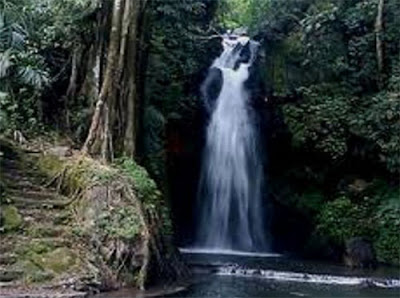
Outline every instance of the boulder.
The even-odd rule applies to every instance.
[[[369,242],[365,240],[360,237],[350,238],[346,243],[346,248],[344,257],[344,261],[346,265],[352,268],[374,268],[376,264],[376,260],[374,252],[372,246]]]

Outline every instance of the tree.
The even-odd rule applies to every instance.
[[[82,149],[83,152],[96,156],[100,156],[104,160],[112,159],[114,154],[114,146],[116,145],[120,151],[131,157],[135,156],[135,147],[137,131],[137,104],[138,100],[137,83],[137,69],[140,64],[137,59],[140,48],[139,44],[141,41],[141,30],[145,30],[142,25],[143,15],[144,17],[147,0],[138,1],[118,0],[113,0],[112,17],[109,32],[109,39],[107,53],[107,58],[105,62],[105,71],[92,120],[88,135]],[[124,140],[119,143],[115,140],[118,138]]]

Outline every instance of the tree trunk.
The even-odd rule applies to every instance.
[[[113,11],[109,44],[107,56],[107,64],[103,81],[99,97],[96,106],[87,138],[83,146],[82,151],[93,155],[100,155],[104,159],[112,158],[113,153],[111,144],[112,140],[112,123],[110,123],[110,108],[112,108],[113,85],[115,85],[114,81],[118,59],[118,54],[120,47],[120,38],[121,24],[124,0],[114,0]]]
[[[135,142],[136,144],[136,125],[135,125],[137,117],[136,108],[137,96],[137,92],[136,77],[137,73],[136,71],[138,63],[137,62],[137,53],[138,49],[137,42],[139,17],[140,3],[136,1],[133,3],[132,20],[132,25],[130,29],[129,36],[129,44],[130,50],[127,56],[128,63],[127,68],[127,73],[128,75],[126,81],[127,85],[126,104],[126,120],[124,136],[123,151],[125,155],[134,158],[136,150]]]
[[[77,86],[77,82],[79,69],[78,64],[80,60],[81,62],[82,50],[81,45],[76,45],[73,52],[71,62],[71,73],[68,87],[64,98],[65,112],[65,125],[68,131],[70,128],[69,104],[69,102],[76,96]]]
[[[376,51],[378,70],[378,76],[379,86],[382,87],[383,79],[382,77],[383,73],[384,64],[383,43],[382,37],[383,31],[383,16],[384,4],[384,0],[379,0],[377,13],[375,25],[376,43]]]
[[[136,152],[136,142],[138,118],[137,108],[138,104],[138,73],[142,73],[141,64],[139,60],[143,41],[141,31],[145,29],[142,25],[144,19],[147,0],[113,0],[113,5],[111,25],[106,61],[100,61],[100,71],[105,64],[105,71],[88,135],[83,147],[82,151],[95,156],[100,156],[104,159],[113,159],[113,146],[119,152],[133,158]]]
[[[143,131],[143,124],[142,120],[138,117],[140,114],[143,118],[144,112],[144,106],[149,105],[144,102],[146,98],[144,94],[146,79],[145,75],[148,63],[149,47],[148,40],[151,34],[151,14],[149,13],[151,9],[149,0],[145,0],[141,2],[140,15],[141,13],[140,21],[137,26],[138,26],[138,31],[137,40],[139,46],[136,53],[137,66],[136,69],[137,74],[144,74],[140,76],[136,76],[136,91],[138,98],[141,98],[141,100],[137,100],[134,107],[131,108],[137,116],[136,118],[132,120],[131,124],[134,129],[134,138],[136,139],[135,150],[136,155],[140,154],[141,147],[140,149],[141,144],[136,141],[139,139],[143,140],[143,136],[141,134]]]

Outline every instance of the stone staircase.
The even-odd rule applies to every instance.
[[[0,139],[0,216],[0,297],[84,297],[86,293],[77,291],[61,286],[52,286],[52,281],[74,266],[75,256],[73,249],[74,243],[71,228],[68,224],[72,219],[66,207],[70,201],[67,197],[61,195],[53,188],[45,185],[50,179],[43,175],[38,168],[36,161],[39,153],[27,153],[15,148],[11,143]],[[71,253],[70,259],[64,260],[69,253]],[[46,283],[46,287],[41,286]]]

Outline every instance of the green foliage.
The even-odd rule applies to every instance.
[[[121,157],[115,161],[117,166],[124,171],[124,173],[133,179],[134,183],[134,187],[136,190],[136,194],[141,201],[147,209],[154,210],[160,215],[162,219],[163,231],[167,234],[172,233],[172,226],[169,209],[165,204],[162,194],[158,189],[155,181],[151,179],[146,169],[140,166],[133,160],[129,158],[125,157]]]
[[[138,211],[134,207],[130,206],[126,206],[124,207],[119,207],[115,209],[111,212],[104,212],[99,216],[98,220],[98,224],[99,228],[109,236],[114,237],[121,238],[127,240],[135,240],[136,237],[140,235],[140,231],[142,230],[142,223],[138,215]]]
[[[210,52],[210,44],[216,42],[218,46],[218,40],[208,40],[207,36],[215,34],[209,27],[216,7],[216,1],[206,0],[192,0],[172,1],[156,0],[151,2],[152,9],[148,11],[152,29],[148,36],[149,40],[149,49],[144,98],[143,136],[141,141],[144,164],[151,175],[163,190],[166,171],[165,167],[166,157],[165,151],[166,131],[166,126],[170,118],[184,122],[192,118],[198,106],[199,99],[193,95],[198,94],[198,86],[202,83],[198,79],[199,71],[207,69],[213,58]],[[217,46],[213,46],[213,50],[218,50]]]
[[[394,1],[385,1],[382,38],[384,45],[384,73],[378,73],[375,24],[378,5],[378,0],[355,1],[311,0],[281,1],[277,0],[251,0],[247,2],[247,11],[258,10],[244,25],[253,28],[252,33],[264,38],[264,45],[266,56],[266,85],[276,93],[285,94],[296,89],[301,96],[297,102],[285,104],[282,108],[284,113],[284,120],[292,134],[294,147],[317,153],[333,161],[343,160],[357,154],[359,158],[369,157],[386,166],[387,170],[393,173],[400,173],[399,136],[400,132],[399,115],[399,59],[400,45],[398,41],[400,23],[396,17],[400,12],[400,5]],[[359,149],[353,147],[355,137],[365,143]]]
[[[398,265],[400,262],[400,204],[400,194],[398,191],[396,195],[386,202],[385,202],[380,205],[377,214],[377,220],[379,233],[375,242],[374,247],[379,261]]]
[[[129,158],[123,157],[116,160],[116,164],[128,175],[133,179],[135,188],[137,190],[137,194],[140,200],[150,207],[150,206],[154,207],[159,205],[161,198],[161,192],[157,188],[156,182],[150,178],[148,173],[145,168],[140,166],[133,160]]]
[[[396,173],[400,173],[400,92],[394,88],[395,84],[399,89],[400,76],[391,76],[391,87],[387,90],[380,92],[362,105],[359,106],[359,110],[355,113],[350,121],[352,133],[368,140],[377,147],[375,148],[379,153],[379,160],[386,165],[387,169],[391,172]]]
[[[286,121],[293,136],[294,145],[303,147],[308,146],[329,155],[333,159],[337,159],[343,156],[347,150],[346,139],[347,127],[347,123],[349,115],[350,105],[343,91],[335,86],[319,85],[303,89],[304,100],[295,105],[286,105],[283,109]]]
[[[16,129],[20,125],[33,126],[37,125],[38,112],[36,108],[40,93],[49,83],[49,73],[42,58],[38,53],[38,49],[30,46],[28,42],[29,36],[29,30],[33,25],[31,20],[29,14],[22,10],[23,6],[29,4],[26,2],[1,1],[0,6],[0,80],[1,84],[0,91],[0,132],[4,132],[8,129]]]
[[[369,185],[362,193],[350,199],[350,194],[338,198],[332,201],[325,203],[316,218],[317,223],[316,228],[316,234],[327,239],[332,243],[338,246],[343,246],[346,240],[352,237],[356,237],[360,236],[371,241],[374,247],[378,260],[385,263],[398,264],[399,260],[400,244],[400,237],[399,233],[400,227],[400,189],[391,187],[382,180],[374,180]]]
[[[341,197],[330,202],[326,203],[317,218],[318,223],[316,227],[318,234],[329,237],[336,245],[343,245],[348,238],[359,236],[365,237],[370,240],[374,234],[373,227],[369,221],[369,213],[370,211],[365,204],[360,204],[360,205],[352,203],[348,197]]]
[[[312,216],[318,213],[325,202],[325,198],[323,194],[317,189],[310,189],[306,191],[298,198],[296,205],[296,209],[297,208],[303,212],[309,213]]]
[[[165,128],[166,120],[162,113],[154,106],[148,106],[145,110],[143,121],[145,124],[144,130],[145,130],[142,142],[144,147],[146,151],[146,161],[145,163],[146,167],[153,176],[158,181],[162,181],[165,176],[164,160],[165,136],[164,130]]]
[[[62,72],[68,62],[60,53],[71,49],[75,40],[80,36],[84,36],[88,26],[83,26],[83,21],[85,14],[92,9],[87,0],[73,1],[21,0],[23,1],[3,0],[0,4],[0,109],[0,133],[8,132],[13,130],[40,131],[44,118],[43,111],[43,94],[62,73],[55,73],[56,68]]]
[[[250,7],[252,7],[254,0],[223,0],[219,5],[218,10],[219,18],[219,22],[222,27],[229,29],[235,29],[244,26],[248,25],[254,17],[251,14]],[[260,2],[266,2],[265,0]]]

